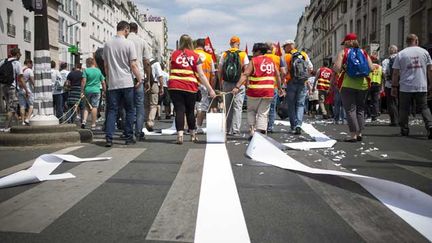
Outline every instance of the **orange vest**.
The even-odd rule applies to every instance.
[[[318,70],[319,74],[319,76],[317,82],[317,90],[326,91],[328,91],[330,87],[331,83],[330,79],[333,71],[329,68],[325,67],[323,67]]]
[[[202,62],[202,67],[203,71],[209,82],[211,81],[213,66],[212,68],[213,63],[212,56],[203,50],[199,49],[196,49],[195,52],[196,53],[199,55]]]
[[[252,58],[252,62],[254,69],[253,74],[249,77],[249,81],[247,87],[246,95],[250,97],[259,98],[273,98],[274,94],[274,89],[275,77],[276,73],[275,70],[275,65],[271,58],[263,55]]]
[[[199,55],[195,53],[195,52],[191,50],[186,49],[183,51],[179,50],[174,51],[171,57],[171,66],[168,87],[169,90],[180,90],[194,93],[198,91],[198,81],[194,72],[194,70],[196,71],[197,62],[199,59]],[[193,64],[193,67],[189,66]]]

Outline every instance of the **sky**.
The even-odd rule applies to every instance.
[[[229,41],[232,35],[240,36],[241,42],[240,49],[244,49],[247,42],[249,53],[254,43],[272,41],[281,43],[285,40],[290,39],[294,39],[296,34],[297,23],[309,0],[196,0],[134,0],[141,12],[154,16],[166,17],[168,24],[168,32],[169,40],[168,47],[174,49],[176,41],[183,34],[189,34],[193,39],[202,38],[209,36],[216,51],[221,52],[229,48]]]

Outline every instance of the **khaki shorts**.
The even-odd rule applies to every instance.
[[[3,85],[2,90],[3,95],[5,98],[6,104],[6,108],[7,112],[17,112],[18,102],[18,98],[16,88],[12,86],[9,86]]]

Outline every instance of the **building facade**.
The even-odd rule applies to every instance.
[[[21,1],[15,0],[13,1],[2,1],[0,11],[0,58],[3,59],[8,56],[8,50],[16,46],[21,49],[22,56],[21,60],[22,62],[26,59],[31,59],[34,55],[34,13],[26,10]]]
[[[159,56],[162,52],[161,45],[164,45],[164,35],[156,35],[145,28],[145,24],[140,19],[140,15],[139,10],[133,1],[125,0],[61,0],[61,6],[59,6],[59,27],[58,29],[60,61],[68,63],[69,69],[78,63],[84,63],[88,57],[92,57],[94,52],[99,48],[103,47],[104,43],[112,38],[116,33],[116,29],[117,23],[123,20],[129,22],[134,22],[138,24],[138,35],[147,41],[151,46],[155,56]],[[166,26],[166,19],[162,21]]]

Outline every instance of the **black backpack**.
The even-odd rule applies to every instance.
[[[389,58],[389,60],[388,67],[387,67],[389,71],[389,76],[388,74],[387,80],[392,80],[393,71],[393,67],[392,69],[396,56],[393,57]]]
[[[6,58],[4,62],[0,67],[0,82],[1,84],[5,84],[11,86],[15,80],[14,75],[13,63],[15,60],[15,59],[10,61]]]
[[[299,52],[296,52],[292,54],[291,65],[291,78],[295,79],[297,81],[304,81],[308,79],[309,77],[309,75],[306,61],[303,55]]]
[[[225,52],[226,54],[223,65],[223,80],[226,82],[232,83],[236,83],[239,81],[241,74],[242,70],[241,69],[240,54],[239,56],[240,51],[238,50],[234,52],[228,51]]]

